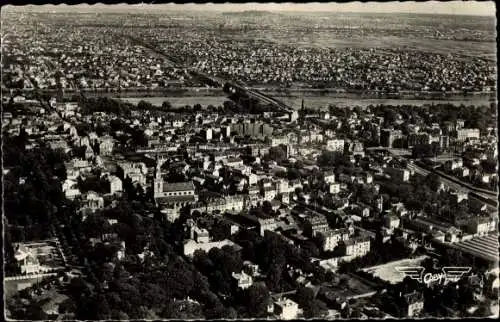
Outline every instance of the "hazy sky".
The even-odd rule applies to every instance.
[[[127,8],[133,8],[136,10],[142,7],[147,10],[194,10],[217,11],[234,11],[257,10],[273,11],[312,12],[350,12],[395,13],[425,13],[446,14],[495,16],[496,9],[494,1],[454,1],[442,2],[436,1],[418,2],[412,1],[396,2],[372,2],[362,3],[357,1],[346,3],[320,3],[316,2],[306,3],[233,3],[215,4],[211,3],[207,4],[154,4],[136,5],[132,6],[124,4],[106,7],[120,10],[127,10]],[[89,5],[78,5],[78,7],[89,8]],[[66,11],[73,6],[63,6]],[[101,4],[97,4],[98,9],[105,7]],[[44,7],[54,8],[58,6],[49,5]],[[154,0],[145,0],[144,2],[154,2]]]
[[[299,11],[318,12],[322,11],[333,12],[370,12],[393,13],[397,12],[420,13],[455,14],[480,15],[495,15],[496,10],[494,1],[459,1],[441,2],[437,1],[419,2],[412,1],[398,2],[372,2],[362,3],[358,1],[346,3],[303,3],[256,3],[234,4],[214,4],[198,5],[194,4],[180,5],[167,5],[173,7],[191,7],[206,10],[238,11],[251,10],[284,11]]]

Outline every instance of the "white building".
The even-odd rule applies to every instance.
[[[199,243],[191,239],[184,243],[183,247],[183,251],[184,255],[188,257],[192,257],[197,250],[202,250],[207,253],[213,248],[221,248],[225,246],[230,246],[239,250],[241,247],[231,241],[227,239],[221,241],[209,242],[205,242]]]
[[[35,274],[41,272],[41,266],[38,259],[32,250],[32,249],[22,244],[20,244],[16,247],[15,258],[17,260],[21,270],[21,274]]]
[[[19,266],[21,274],[35,274],[48,273],[48,272],[60,270],[63,266],[52,261],[39,260],[43,258],[50,258],[54,257],[54,246],[47,242],[41,241],[42,242],[24,243],[14,244],[15,253],[14,256]]]
[[[122,241],[120,244],[120,246],[116,253],[116,258],[121,261],[122,260],[126,257],[125,256],[126,252],[125,241]]]
[[[233,168],[243,167],[244,165],[243,160],[239,158],[230,157],[224,160],[223,159],[223,163],[228,167]]]
[[[253,280],[252,276],[248,275],[243,271],[240,273],[232,273],[232,277],[236,280],[238,288],[242,289],[246,289],[253,285]]]
[[[195,189],[194,185],[191,181],[187,182],[169,183],[164,183],[163,179],[162,179],[158,174],[154,181],[154,197],[157,198],[167,197],[188,196],[195,196]]]
[[[323,251],[332,251],[338,246],[340,242],[349,240],[350,233],[348,229],[337,229],[335,230],[329,230],[321,234],[325,237],[324,238]]]
[[[274,312],[279,318],[280,319],[287,320],[296,319],[298,314],[298,304],[295,302],[287,298],[284,298],[280,299],[274,303]]]
[[[484,218],[477,218],[471,221],[468,226],[468,231],[473,234],[476,235],[484,235],[489,233],[495,230],[496,226],[496,225],[495,221],[490,218],[486,218],[482,217]]]
[[[278,195],[279,194],[283,193],[287,193],[289,192],[289,188],[288,181],[283,179],[279,179],[281,180],[277,180],[276,185]]]
[[[480,133],[479,129],[476,129],[471,128],[467,129],[461,129],[457,130],[457,141],[462,142],[467,140],[468,139],[479,139],[480,137]]]
[[[334,183],[335,183],[335,174],[332,172],[326,172],[324,175],[324,179],[325,183],[329,184]]]
[[[340,192],[340,184],[338,183],[333,183],[329,185],[329,193],[332,194],[336,194]]]
[[[274,185],[269,187],[264,187],[263,190],[264,194],[263,199],[269,201],[270,201],[276,198],[277,194],[277,191],[275,186]]]
[[[133,184],[138,184],[142,186],[143,187],[145,187],[147,183],[146,181],[147,169],[146,165],[142,162],[134,162],[132,163],[121,163],[120,166],[122,168],[124,177],[126,178],[130,178]]]
[[[205,139],[208,141],[212,140],[213,136],[213,130],[211,128],[207,128],[205,131]]]
[[[332,140],[327,140],[326,145],[326,149],[330,151],[339,152],[344,152],[344,147],[345,143],[343,139],[330,139]]]
[[[453,160],[450,160],[445,162],[445,169],[449,171],[452,171],[459,168],[463,167],[463,160],[461,159],[457,159]]]
[[[391,214],[384,216],[384,227],[388,228],[389,229],[393,229],[399,227],[400,223],[400,218],[392,214]]]
[[[77,187],[77,182],[73,180],[67,179],[66,179],[62,186],[62,190],[66,197],[67,198],[71,200],[75,199],[77,196],[81,195],[81,193],[79,189]]]
[[[285,135],[281,136],[278,136],[271,138],[271,142],[270,142],[272,147],[278,146],[281,145],[287,145],[289,142],[289,140],[287,136]]]
[[[95,210],[104,208],[104,201],[103,197],[100,197],[96,192],[92,191],[88,191],[84,197],[81,206],[87,208],[91,208],[89,209]]]
[[[114,176],[110,176],[109,178],[110,188],[110,193],[113,194],[123,191],[122,182],[118,177]]]
[[[370,250],[370,240],[367,238],[359,238],[355,239],[351,239],[343,242],[344,255],[352,258],[361,257],[367,254]]]
[[[102,155],[109,155],[112,153],[114,145],[114,140],[113,138],[109,136],[106,136],[100,139],[99,148],[99,154]]]

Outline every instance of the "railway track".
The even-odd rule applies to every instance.
[[[142,40],[133,37],[129,35],[122,34],[122,36],[150,50],[156,54],[161,56],[172,62],[175,67],[188,69],[187,70],[192,74],[203,79],[207,79],[212,83],[216,84],[222,87],[228,84],[249,96],[254,97],[262,101],[275,106],[278,110],[290,113],[294,111],[291,107],[276,99],[255,89],[250,88],[244,83],[236,81],[223,79],[218,77],[215,77],[199,71],[192,67],[186,67],[181,59],[167,54],[157,48],[155,44],[148,43]]]

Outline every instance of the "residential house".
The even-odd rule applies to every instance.
[[[344,173],[341,173],[339,176],[339,181],[343,183],[353,183],[355,181],[356,177],[353,175],[348,174]]]
[[[449,160],[445,162],[444,166],[445,170],[449,171],[453,171],[462,167],[463,167],[463,160],[461,159],[456,159],[454,160]]]
[[[469,176],[470,174],[470,169],[466,167],[461,167],[457,169],[455,169],[455,171],[456,175],[460,177],[465,178]]]
[[[321,214],[317,213],[313,214],[311,214],[305,217],[304,222],[304,233],[305,235],[310,237],[314,237],[319,233],[326,233],[329,231],[329,227],[328,222],[325,216]]]
[[[463,142],[467,140],[475,139],[479,139],[480,137],[480,131],[479,129],[469,128],[468,129],[464,128],[456,131],[457,137],[457,141],[459,142]]]
[[[243,271],[239,273],[232,273],[232,277],[236,280],[237,287],[241,289],[246,289],[253,285],[253,280],[252,276],[248,275]]]
[[[268,231],[273,231],[277,229],[278,227],[278,223],[275,218],[258,218],[257,221],[260,228],[260,232],[261,236],[264,236],[265,232]]]
[[[120,166],[123,171],[123,175],[125,178],[129,178],[133,184],[138,184],[144,188],[145,187],[147,183],[146,181],[147,169],[146,165],[142,162],[135,162],[131,163],[121,163]]]
[[[298,304],[295,302],[287,298],[281,298],[274,302],[274,308],[275,306],[274,312],[278,317],[280,319],[287,320],[296,319],[298,315]]]
[[[390,230],[394,229],[399,227],[401,221],[400,218],[393,214],[389,214],[391,213],[388,214],[384,216],[384,227],[385,227]]]
[[[14,256],[17,261],[21,271],[21,274],[35,274],[40,272],[41,268],[40,262],[36,256],[36,253],[30,248],[22,244],[20,244],[15,247],[15,252]]]
[[[231,168],[239,167],[244,165],[242,160],[243,159],[230,157],[223,161],[224,165]]]
[[[344,147],[345,143],[343,139],[330,139],[332,140],[327,140],[326,145],[326,149],[329,151],[344,153]]]
[[[75,198],[81,194],[81,193],[77,186],[77,182],[73,180],[67,179],[66,179],[64,183],[62,185],[62,190],[66,197],[67,198],[71,200],[75,199]]]
[[[354,258],[361,257],[367,254],[370,250],[370,239],[363,237],[359,237],[357,238],[350,239],[342,242],[340,244],[343,251],[343,255],[350,258]]]
[[[115,176],[109,176],[108,181],[109,179],[110,189],[110,193],[113,194],[117,193],[118,192],[122,192],[123,190],[122,184],[122,180],[119,178]]]
[[[263,199],[269,201],[274,199],[277,195],[277,191],[275,183],[270,185],[266,186],[266,184],[263,188]]]
[[[324,182],[328,184],[336,183],[335,182],[335,175],[333,171],[328,171],[324,173]]]
[[[94,156],[94,152],[92,148],[88,145],[87,144],[85,151],[85,159],[88,160],[92,159]]]
[[[385,167],[385,172],[391,176],[391,177],[394,181],[405,182],[409,181],[410,176],[410,172],[406,169],[397,168],[387,167],[386,169]]]
[[[332,251],[338,246],[340,242],[346,241],[349,239],[350,235],[350,231],[345,228],[341,228],[343,229],[328,230],[320,234],[322,234],[324,238],[323,249],[323,251]]]
[[[485,235],[493,231],[495,231],[496,227],[496,225],[495,220],[492,219],[488,217],[477,217],[472,219],[471,219],[467,227],[468,232],[475,235]]]
[[[233,242],[227,239],[221,241],[207,242],[198,242],[194,240],[190,239],[184,243],[183,248],[183,254],[188,257],[192,257],[197,250],[202,250],[207,253],[213,248],[221,248],[225,246],[230,246],[236,251],[240,251],[241,247]]]
[[[80,203],[81,207],[90,209],[93,211],[104,208],[104,201],[103,197],[99,196],[96,192],[92,191],[88,191],[87,193],[83,195],[82,201]]]
[[[328,192],[331,194],[337,194],[341,191],[340,190],[341,185],[338,183],[331,183],[330,185],[329,183],[329,188]]]
[[[400,302],[401,306],[404,310],[404,314],[408,317],[414,317],[419,315],[423,311],[424,305],[424,299],[423,294],[415,290],[414,292],[402,295],[400,300],[397,302]]]
[[[99,154],[102,155],[111,155],[113,150],[114,144],[114,139],[110,136],[106,136],[99,139]]]
[[[458,204],[462,202],[463,200],[467,200],[468,198],[468,193],[463,191],[450,191],[450,199],[454,204]]]
[[[243,264],[244,268],[244,271],[248,274],[253,277],[259,276],[260,274],[258,265],[249,261],[245,261]]]

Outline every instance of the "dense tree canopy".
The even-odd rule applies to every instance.
[[[278,163],[282,162],[282,161],[286,160],[287,155],[286,152],[286,147],[281,145],[280,146],[272,147],[269,149],[269,153],[265,156],[264,155],[264,159],[269,160],[275,161]]]
[[[4,154],[4,168],[10,170],[3,178],[4,206],[5,214],[9,224],[13,226],[24,226],[25,238],[30,239],[46,238],[50,236],[50,224],[54,215],[58,212],[59,208],[65,204],[61,183],[66,177],[65,165],[66,157],[61,151],[42,147],[30,150],[25,150],[20,138],[4,136],[3,150]]]
[[[80,104],[83,113],[87,114],[91,114],[95,112],[100,112],[113,113],[117,115],[124,116],[129,116],[131,112],[130,111],[133,106],[132,104],[121,102],[123,101],[107,98],[109,97],[102,97],[94,98],[82,98]]]
[[[317,160],[317,164],[321,167],[336,167],[342,165],[347,166],[351,165],[348,157],[342,153],[335,152],[329,151],[323,151],[321,155],[319,156]]]

